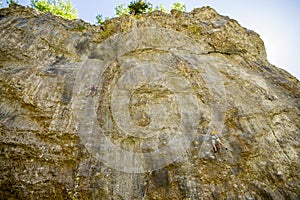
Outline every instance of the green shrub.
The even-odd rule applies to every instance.
[[[31,0],[31,5],[38,10],[39,10],[43,12],[50,12],[56,15],[70,20],[78,18],[77,13],[77,11],[73,6],[70,0],[65,0],[67,1],[61,0]]]

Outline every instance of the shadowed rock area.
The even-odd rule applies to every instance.
[[[237,21],[221,15],[209,7],[195,9],[189,13],[173,11],[169,14],[157,11],[139,16],[126,16],[106,21],[103,26],[93,26],[81,20],[66,20],[48,13],[41,13],[33,9],[11,4],[9,8],[0,9],[0,199],[138,199],[151,200],[176,199],[180,200],[217,199],[239,199],[243,200],[266,199],[300,199],[300,139],[300,85],[299,80],[268,62],[263,42],[257,33],[240,26]],[[214,154],[209,133],[213,130],[217,131],[227,150],[217,145],[218,152]],[[92,84],[96,89],[91,92]]]

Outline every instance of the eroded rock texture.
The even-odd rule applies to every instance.
[[[268,63],[263,43],[258,34],[242,27],[234,20],[220,15],[207,6],[187,13],[173,11],[170,15],[158,12],[137,17],[132,16],[112,19],[100,27],[91,25],[79,20],[68,21],[47,13],[40,13],[32,9],[13,5],[9,8],[0,10],[0,121],[1,141],[0,178],[0,199],[192,199],[300,199],[299,141],[300,119],[300,85],[298,80],[286,72]],[[208,133],[213,129],[217,130],[228,150],[220,148],[217,154],[213,153]],[[95,85],[98,91],[95,95],[89,92],[90,85]]]

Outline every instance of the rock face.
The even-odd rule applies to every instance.
[[[0,178],[0,199],[192,199],[300,199],[300,145],[299,141],[300,123],[300,85],[298,80],[282,70],[268,63],[263,43],[258,34],[242,27],[234,20],[218,14],[211,8],[205,7],[186,13],[173,11],[169,14],[155,12],[137,17],[131,16],[111,19],[102,26],[93,26],[80,20],[68,21],[48,13],[40,13],[30,8],[25,8],[14,4],[9,8],[0,10],[0,121],[1,141]],[[218,153],[214,154],[209,133],[215,129],[228,150],[218,147]],[[91,84],[98,88],[96,94],[90,91]]]

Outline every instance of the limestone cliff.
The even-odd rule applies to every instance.
[[[300,144],[299,140],[300,124],[300,85],[298,80],[286,72],[272,65],[267,61],[264,45],[258,34],[239,25],[237,21],[218,14],[210,6],[196,9],[189,13],[173,11],[169,14],[155,12],[136,17],[132,16],[111,19],[102,26],[93,26],[80,20],[69,21],[48,13],[43,13],[13,4],[10,8],[0,9],[0,156],[0,199],[7,199],[209,199],[300,199]],[[228,150],[221,148],[214,155],[209,133],[215,129]],[[91,84],[98,88],[95,95],[90,90]]]

